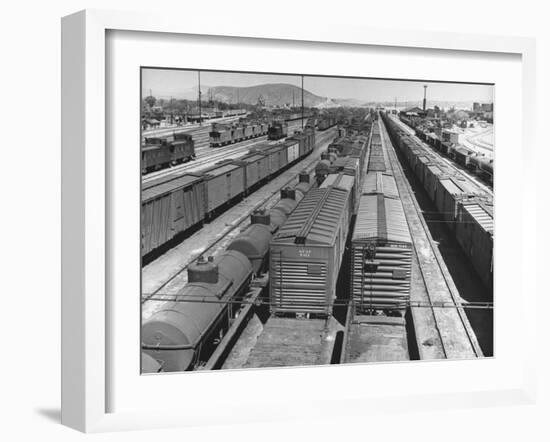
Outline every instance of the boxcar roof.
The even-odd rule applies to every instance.
[[[399,195],[396,183],[394,178],[391,174],[380,172],[371,172],[366,174],[363,184],[362,189],[362,194],[369,194],[380,193],[392,198],[398,198]]]
[[[202,170],[201,173],[205,175],[209,175],[216,176],[233,171],[234,170],[242,167],[242,166],[234,164],[221,164],[219,165],[215,165],[209,168]]]
[[[480,193],[478,188],[465,179],[460,179],[457,177],[452,177],[450,178],[443,178],[440,182],[442,186],[446,188],[448,192],[455,195],[462,194],[469,194],[476,195]]]
[[[203,180],[201,176],[193,174],[186,174],[182,176],[170,181],[165,182],[160,184],[143,190],[141,197],[142,203],[147,201],[161,196],[164,194],[173,192],[181,188],[184,188],[197,183]]]
[[[325,189],[317,188],[309,191],[271,241],[277,245],[290,244],[317,245],[334,245],[339,225],[342,221],[348,199],[349,192],[339,188],[329,188]]]
[[[483,204],[477,203],[467,203],[463,205],[465,210],[481,225],[483,229],[492,234],[493,234],[493,218],[492,207],[487,206]]]
[[[327,176],[323,182],[318,188],[327,188],[331,186],[344,189],[348,191],[352,191],[355,179],[354,176],[346,175],[339,173],[335,173],[327,175]]]
[[[412,244],[411,237],[401,201],[397,199],[385,197],[384,195],[379,194],[377,195],[361,195],[354,231],[352,237],[352,241],[357,242],[365,241],[365,242],[377,240],[383,242],[389,241],[399,243]]]
[[[252,162],[265,158],[265,155],[262,153],[257,152],[259,153],[251,153],[246,155],[242,157],[236,158],[235,161],[239,161]]]

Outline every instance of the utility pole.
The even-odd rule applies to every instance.
[[[200,69],[198,72],[198,92],[199,110],[199,123],[201,127],[202,125],[202,112],[201,93],[201,86],[200,73]]]
[[[424,87],[424,91],[423,108],[424,113],[426,110],[426,91],[428,86],[426,85],[422,86]]]
[[[301,123],[302,131],[304,127],[304,77],[302,74],[301,79],[301,97],[302,101],[301,106],[301,112],[302,116]]]

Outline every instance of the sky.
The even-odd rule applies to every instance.
[[[338,98],[352,98],[368,101],[418,101],[423,99],[423,85],[428,84],[427,95],[427,101],[444,101],[493,102],[493,86],[484,85],[396,80],[366,79],[357,79],[330,77],[317,77],[305,76],[304,81],[304,88],[310,92],[323,97]],[[144,96],[151,94],[161,98],[179,97],[193,89],[197,91],[198,81],[198,71],[154,69],[142,69],[142,92]],[[204,86],[230,86],[243,87],[271,83],[284,83],[301,86],[301,76],[289,75],[257,74],[221,72],[210,72],[202,71],[201,76],[201,88],[205,94]]]

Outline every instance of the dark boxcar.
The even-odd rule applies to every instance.
[[[463,147],[457,147],[455,151],[455,161],[459,164],[466,167],[469,164],[470,156],[473,152]]]
[[[479,276],[487,287],[491,289],[493,285],[493,206],[481,200],[461,202],[459,205],[456,228],[456,238],[461,247],[470,260]]]
[[[412,241],[402,204],[400,199],[386,197],[382,194],[361,196],[355,225],[352,237],[352,254],[351,275],[353,300],[356,311],[364,312],[385,311],[400,312],[403,316],[410,298],[412,256]]]
[[[210,214],[224,204],[238,196],[244,194],[245,188],[245,172],[242,166],[234,164],[220,164],[209,168],[201,172],[205,178],[207,188],[206,195],[206,213]]]
[[[149,145],[142,146],[141,159],[141,165],[142,173],[146,173],[160,168],[167,167],[170,163],[171,159],[171,155],[169,145],[165,143],[161,144]]]
[[[277,140],[286,137],[288,132],[288,127],[286,122],[282,121],[272,121],[268,129],[268,139],[273,140]]]
[[[170,149],[172,157],[172,164],[176,164],[188,161],[195,158],[194,143],[189,135],[189,139],[177,139],[171,143],[171,147]]]
[[[336,284],[344,250],[349,224],[349,192],[338,188],[312,189],[299,204],[285,223],[273,237],[270,247],[270,293],[272,310],[275,314],[294,313],[312,313],[326,316],[332,313],[332,304],[336,295]]]
[[[187,174],[176,179],[142,191],[141,224],[142,256],[161,246],[176,235],[185,231],[204,220],[206,209],[205,205],[206,185],[201,175]]]

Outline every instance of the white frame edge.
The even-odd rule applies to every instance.
[[[96,10],[85,10],[62,18],[62,369],[62,423],[79,431],[90,432],[187,425],[182,416],[149,416],[106,413],[106,259],[105,66],[105,36],[107,30],[145,31],[343,43],[520,54],[522,58],[523,88],[523,173],[528,177],[534,173],[536,165],[534,145],[536,139],[534,111],[536,95],[535,40],[531,38],[440,33],[364,28],[336,25],[328,29],[309,29],[289,24],[245,23],[236,26],[213,17],[208,23],[186,22],[183,26],[176,16]],[[476,394],[476,405],[487,406],[500,404],[533,403],[536,389],[535,364],[536,324],[526,324],[526,369],[523,389]],[[536,193],[524,191],[523,210],[525,223],[536,220]],[[441,395],[436,398],[454,409],[472,406],[472,397]],[[524,294],[536,305],[536,282],[524,279]],[[377,402],[376,411],[398,409],[398,401],[389,399]],[[535,255],[535,243],[525,240],[522,245],[522,257]],[[419,397],[419,408],[428,408],[435,397]],[[374,408],[368,404],[360,404],[364,413]]]

